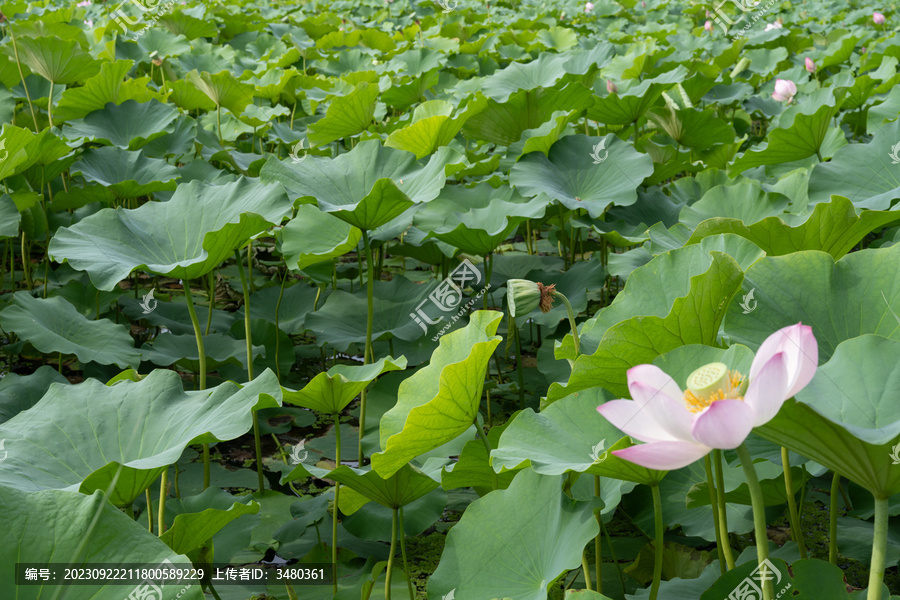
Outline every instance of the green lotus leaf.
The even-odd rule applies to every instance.
[[[109,189],[119,198],[135,198],[159,191],[176,189],[176,181],[180,176],[176,168],[170,165],[164,160],[149,158],[138,151],[128,151],[117,146],[86,149],[79,159],[71,168],[71,172],[80,174],[89,182],[95,182]]]
[[[453,590],[462,598],[502,598],[513,597],[519,600],[545,600],[549,586],[566,571],[576,568],[581,563],[583,547],[600,532],[590,503],[572,500],[561,491],[562,477],[542,476],[529,469],[517,475],[508,489],[491,493],[469,505],[458,524],[450,530],[438,567],[428,582],[429,597],[445,596]],[[523,560],[525,549],[528,559]]]
[[[601,138],[574,135],[561,139],[552,146],[548,156],[535,152],[524,156],[511,170],[510,182],[523,196],[539,196],[549,203],[556,200],[570,210],[585,209],[592,218],[597,218],[611,205],[626,206],[634,203],[637,199],[636,189],[646,176],[652,175],[652,162],[649,156],[640,154],[632,147],[611,134]]]
[[[583,312],[588,307],[588,294],[600,292],[606,278],[603,267],[600,260],[579,261],[563,272],[556,270],[545,271],[537,270],[528,271],[524,278],[530,281],[540,282],[546,285],[554,284],[557,290],[566,296],[576,314]],[[556,301],[551,309],[545,313],[537,307],[526,315],[516,315],[517,321],[523,324],[530,320],[538,325],[554,328],[562,321],[568,318],[567,309],[562,302]]]
[[[417,228],[430,232],[432,236],[467,253],[481,256],[492,253],[524,220],[543,217],[546,209],[546,200],[537,197],[528,202],[507,185],[495,188],[486,182],[472,187],[450,186],[444,188],[439,197],[433,200],[416,212],[413,223]]]
[[[698,151],[706,150],[717,144],[721,144],[733,142],[735,136],[733,128],[726,122],[716,117],[717,112],[712,109],[701,110],[692,108],[686,108],[671,112],[667,107],[661,109],[656,113],[650,113],[649,117],[667,134],[679,144]]]
[[[75,269],[88,271],[92,282],[98,289],[110,290],[133,270],[138,269],[184,279],[193,279],[209,272],[255,235],[278,223],[291,209],[281,188],[241,178],[234,182],[218,185],[206,184],[196,181],[180,185],[168,202],[149,202],[136,209],[104,209],[70,227],[60,228],[51,241],[49,253],[57,262],[68,261]]]
[[[20,173],[29,167],[32,163],[31,155],[33,151],[32,144],[37,137],[29,131],[9,124],[4,124],[0,138],[0,159],[0,180],[12,175]]]
[[[418,340],[425,333],[412,316],[437,286],[416,284],[399,275],[389,282],[374,281],[372,341],[394,337],[408,341]],[[364,342],[366,337],[366,320],[368,307],[366,289],[351,294],[340,290],[331,293],[322,307],[306,316],[306,327],[314,333],[320,343],[327,343],[340,350],[346,350],[350,344]],[[448,319],[452,313],[445,313]]]
[[[276,308],[278,317],[278,326],[284,332],[290,334],[302,334],[305,330],[305,317],[314,310],[318,298],[318,307],[329,294],[319,288],[301,283],[285,287],[283,294],[281,288],[276,286],[268,287],[251,294],[250,309],[251,318],[265,320],[274,325],[276,321]],[[243,306],[235,315],[239,320],[243,320]],[[282,301],[279,307],[279,295]]]
[[[159,22],[171,32],[177,35],[183,35],[189,40],[195,40],[199,38],[214,38],[219,34],[219,30],[216,26],[214,22],[207,20],[194,17],[180,11],[173,13],[165,14],[160,18]]]
[[[507,160],[533,152],[540,152],[545,155],[549,154],[550,149],[563,135],[569,127],[570,122],[576,117],[578,111],[554,111],[548,121],[536,128],[523,131],[520,139],[509,147],[507,154]]]
[[[718,186],[710,190],[699,200],[691,205],[682,208],[679,220],[692,229],[697,227],[702,221],[713,218],[726,218],[747,223],[756,223],[766,218],[782,214],[787,206],[789,200],[781,194],[765,192],[757,181],[750,180],[727,186]]]
[[[445,167],[459,155],[447,147],[442,148],[424,165],[417,163],[412,153],[384,147],[376,140],[361,141],[353,150],[335,158],[311,157],[297,164],[270,158],[260,172],[260,180],[264,183],[281,182],[292,198],[313,198],[321,211],[331,213],[359,229],[370,230],[378,228],[397,217],[415,204],[434,199],[445,185]]]
[[[96,110],[103,110],[108,103],[120,104],[128,100],[133,100],[142,103],[155,99],[165,103],[165,97],[148,86],[149,77],[134,79],[125,79],[133,64],[132,60],[121,60],[113,62],[105,62],[101,64],[99,73],[86,80],[82,86],[68,88],[63,92],[58,104],[54,109],[54,123],[81,118]]]
[[[900,492],[900,474],[894,467],[894,445],[900,442],[900,415],[895,398],[900,379],[900,342],[875,335],[862,335],[840,343],[829,361],[818,369],[812,381],[792,399],[787,401],[775,418],[755,430],[760,436],[810,458],[863,487],[880,499]]]
[[[387,357],[367,365],[335,365],[326,372],[318,373],[305,387],[298,391],[283,389],[283,401],[320,412],[330,414],[339,413],[352,401],[375,379],[384,372],[406,369],[406,360],[403,356],[398,359]]]
[[[876,130],[869,143],[848,145],[841,148],[835,153],[831,161],[817,165],[810,176],[809,195],[811,203],[828,202],[835,194],[849,198],[857,208],[863,208],[881,211],[888,210],[895,200],[900,199],[900,173],[897,168],[900,158],[894,159],[898,153],[894,150],[900,138],[900,123],[896,120]]]
[[[8,373],[0,382],[0,423],[5,422],[20,412],[26,410],[38,402],[48,389],[52,383],[68,384],[68,380],[63,377],[56,369],[47,365],[43,365],[29,375],[19,375],[15,373]]]
[[[471,117],[485,109],[488,102],[483,96],[476,94],[461,108],[456,111],[456,115],[452,117],[453,105],[445,100],[434,100],[423,102],[413,112],[411,124],[390,134],[383,144],[387,147],[413,152],[418,160],[433,153],[440,147],[449,144]]]
[[[650,362],[659,355],[683,345],[694,344],[715,345],[717,334],[729,301],[740,288],[743,275],[740,265],[730,256],[718,251],[711,251],[711,264],[705,272],[690,278],[690,289],[687,294],[674,300],[666,316],[634,316],[610,326],[603,335],[595,352],[579,356],[575,363],[572,374],[566,384],[552,383],[546,397],[548,403],[580,390],[599,385],[624,398],[627,393],[626,370],[636,365]],[[638,270],[628,279],[630,284]],[[642,268],[651,267],[652,262]]]
[[[176,335],[185,334],[193,335],[193,328],[190,318],[187,303],[168,302],[155,298],[146,300],[148,306],[154,306],[151,312],[146,313],[142,303],[143,299],[122,297],[117,300],[118,304],[129,318],[135,321],[143,319],[150,325],[163,328]],[[218,309],[214,309],[210,324],[210,333],[227,333],[238,318],[237,314]],[[205,323],[209,316],[208,307],[198,308],[196,309],[199,319]]]
[[[177,364],[196,373],[200,371],[199,354],[195,337],[192,330],[190,334],[177,335],[170,332],[165,332],[155,337],[152,343],[146,344],[141,348],[141,360],[148,361],[160,366],[168,366]],[[228,363],[247,367],[247,349],[246,342],[227,335],[211,334],[203,336],[204,341],[207,370],[213,370]],[[265,356],[266,352],[265,347],[260,345],[251,345],[252,357]]]
[[[484,95],[500,103],[506,103],[512,95],[521,90],[529,91],[539,88],[551,88],[567,74],[564,64],[571,59],[569,55],[546,52],[542,52],[538,58],[527,63],[514,62],[505,68],[498,71],[478,82],[478,88],[482,90]]]
[[[9,519],[0,538],[0,584],[6,590],[15,590],[14,597],[29,600],[52,596],[59,589],[59,584],[15,586],[15,563],[71,563],[72,567],[94,564],[114,565],[125,563],[139,563],[151,568],[167,561],[186,569],[190,562],[188,558],[175,553],[146,528],[110,504],[99,490],[89,496],[54,490],[35,491],[31,492],[0,485],[0,500],[5,506],[5,518]],[[99,585],[69,585],[65,594],[67,598],[74,600],[120,600],[139,586]],[[186,589],[184,583],[159,585],[162,594],[153,596],[159,600],[203,600],[204,596],[199,584],[192,584]]]
[[[508,101],[502,103],[490,98],[486,108],[468,120],[463,128],[463,134],[467,139],[488,141],[497,144],[508,146],[520,140],[526,130],[536,129],[551,119],[553,114],[558,111],[585,110],[593,103],[591,90],[577,82],[570,82],[560,89],[552,88],[546,89],[522,90],[511,95]]]
[[[441,469],[441,487],[447,491],[458,488],[473,487],[480,496],[492,491],[494,478],[496,476],[498,489],[507,489],[520,468],[505,470],[497,475],[492,468],[491,459],[482,440],[477,438],[467,441],[461,452],[458,460]],[[501,436],[511,421],[505,424],[493,426],[489,431],[486,436],[492,449],[496,449]]]
[[[91,55],[82,50],[77,42],[56,37],[40,37],[18,37],[17,44],[18,59],[36,73],[55,84],[61,84],[68,85],[96,75],[100,70],[100,61],[95,60]],[[4,48],[8,55],[13,55],[13,49],[10,45]]]
[[[18,210],[16,204],[8,194],[3,194],[0,198],[0,237],[17,237],[19,233],[19,224],[21,220],[21,215]]]
[[[311,265],[329,261],[357,248],[362,234],[359,229],[334,216],[311,205],[300,205],[295,215],[280,232],[281,250],[287,264],[301,271]]]
[[[0,426],[0,439],[5,439],[9,454],[0,473],[0,485],[25,490],[59,489],[89,493],[111,487],[110,501],[119,506],[128,505],[160,476],[163,470],[176,461],[187,445],[234,439],[251,429],[251,411],[280,405],[281,392],[274,374],[268,370],[242,388],[229,382],[205,391],[184,393],[179,375],[173,371],[156,369],[139,382],[122,381],[109,388],[93,378],[77,385],[53,385],[38,403]]]
[[[190,52],[190,44],[186,37],[182,35],[175,35],[161,28],[151,27],[146,30],[136,42],[142,51],[143,55],[162,59],[170,57],[177,57],[183,54]]]
[[[249,504],[234,502],[228,509],[207,508],[198,512],[176,514],[169,528],[158,538],[169,546],[174,551],[180,554],[187,554],[204,544],[229,523],[245,514],[259,514],[260,505],[252,500]],[[207,488],[208,495],[218,490],[214,488]]]
[[[602,96],[598,95],[605,84],[605,80],[599,80],[593,88],[598,92],[594,97],[594,105],[587,112],[587,118],[610,125],[630,125],[642,117],[647,110],[658,100],[663,92],[683,81],[688,75],[687,70],[680,64],[677,68],[651,79],[646,79],[635,85],[626,87],[626,82],[621,82],[622,89],[618,93]]]
[[[330,472],[327,477],[343,484],[349,488],[349,492],[345,489],[341,489],[340,507],[341,511],[351,515],[369,501],[374,501],[389,508],[400,508],[424,496],[439,486],[438,482],[429,477],[416,468],[408,464],[385,480],[373,470],[356,469],[342,465]]]
[[[337,96],[331,101],[324,117],[309,126],[308,140],[317,147],[340,139],[349,138],[363,132],[372,124],[379,91],[378,85],[362,82],[354,90],[345,96]]]
[[[218,107],[226,108],[235,115],[240,115],[252,100],[253,90],[252,86],[239,81],[229,71],[222,71],[214,74],[204,71],[200,74],[195,69],[186,74],[186,80],[202,92]]]
[[[732,233],[750,240],[770,256],[779,256],[803,250],[818,250],[829,253],[836,260],[844,256],[868,234],[900,218],[898,213],[887,211],[864,210],[858,213],[849,199],[837,195],[831,201],[817,204],[807,219],[799,224],[791,225],[783,220],[789,217],[774,216],[746,225],[747,221],[736,218],[712,217],[698,224],[686,244],[694,244],[709,236],[724,233]]]
[[[600,484],[605,504],[604,513],[614,510],[623,495],[634,487],[623,482],[642,483],[648,485],[660,482],[667,472],[647,469],[613,455],[610,450],[630,446],[628,438],[597,412],[597,407],[613,397],[601,388],[593,388],[576,393],[549,406],[538,414],[529,409],[520,412],[504,431],[497,449],[491,452],[491,462],[496,471],[530,467],[541,475],[559,475],[569,472],[599,475],[611,479]]]
[[[173,106],[153,100],[145,103],[139,103],[133,100],[128,100],[119,105],[108,103],[105,108],[91,113],[82,119],[71,121],[63,130],[63,135],[70,139],[81,137],[94,141],[113,145],[126,150],[135,150],[144,146],[155,139],[165,135],[174,129],[173,123],[178,115],[177,109]]]
[[[811,326],[817,341],[820,362],[827,361],[842,341],[862,335],[875,334],[900,341],[900,324],[892,313],[900,313],[900,287],[894,283],[900,246],[896,245],[883,249],[871,249],[850,253],[836,262],[829,254],[813,251],[803,251],[783,256],[762,258],[747,270],[738,298],[748,296],[753,289],[753,302],[747,301],[749,312],[737,302],[729,304],[724,324],[725,334],[734,342],[742,343],[755,350],[772,333],[784,327],[801,322]]]
[[[467,326],[443,336],[428,365],[400,383],[397,405],[383,415],[380,426],[381,452],[372,455],[372,468],[382,476],[388,477],[394,474],[413,458],[449,442],[465,432],[476,421],[484,384],[487,362],[502,339],[495,334],[503,313],[492,311],[477,311],[472,313]]]
[[[24,291],[13,295],[13,304],[0,311],[0,325],[6,332],[13,332],[30,343],[41,353],[75,354],[81,362],[95,362],[99,364],[114,364],[124,368],[130,367],[137,368],[140,362],[140,352],[134,348],[134,342],[126,328],[107,319],[93,321],[80,314],[74,306],[62,297],[39,299]]]

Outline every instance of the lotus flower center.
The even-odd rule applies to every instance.
[[[698,413],[706,409],[715,401],[726,399],[734,399],[743,400],[743,388],[744,378],[742,374],[737,371],[728,370],[725,364],[716,362],[708,364],[692,372],[686,383],[688,389],[684,392],[684,400],[688,410],[694,413]]]

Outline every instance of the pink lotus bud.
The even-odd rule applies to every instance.
[[[609,94],[614,94],[618,92],[617,86],[610,80],[607,80],[606,87]]]
[[[594,4],[591,2],[586,2],[585,7],[585,12],[591,12],[594,8]]]
[[[707,20],[704,25],[704,28],[707,32],[711,33],[713,29],[713,25],[712,25],[711,21]]]
[[[772,97],[779,102],[786,102],[791,103],[797,92],[797,87],[795,83],[789,80],[777,79]]]
[[[814,62],[811,58],[807,57],[805,59],[805,66],[806,70],[810,73],[814,73],[817,69],[817,68]]]
[[[880,25],[884,23],[886,19],[884,15],[878,11],[874,11],[876,12],[873,12],[873,21],[876,25]]]

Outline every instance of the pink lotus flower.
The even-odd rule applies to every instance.
[[[741,445],[754,427],[761,426],[776,416],[785,400],[793,396],[808,384],[814,376],[818,362],[818,347],[810,327],[799,323],[780,330],[768,337],[760,347],[751,365],[748,384],[743,374],[730,370],[722,363],[712,363],[694,371],[687,379],[688,390],[683,392],[673,379],[656,366],[644,364],[629,369],[627,373],[628,385],[633,401],[621,399],[609,401],[598,407],[598,412],[624,433],[646,443],[615,451],[615,455],[646,468],[661,470],[679,469],[701,458],[714,449],[732,449]]]
[[[782,102],[786,101],[790,104],[797,93],[797,87],[795,83],[789,80],[777,79],[775,84],[774,91],[772,95],[773,99]]]
[[[873,12],[873,21],[876,25],[880,25],[884,23],[886,19],[884,15],[878,11],[874,11],[876,12]]]
[[[711,21],[707,20],[706,22],[705,20],[704,28],[706,31],[711,33],[713,29],[713,25],[712,25]]]
[[[586,13],[591,12],[594,8],[594,4],[591,2],[586,2],[585,7],[585,11]]]
[[[86,24],[88,28],[93,28],[93,21],[91,20],[85,20],[85,24]]]
[[[805,59],[805,66],[806,70],[810,73],[814,73],[818,69],[817,68],[814,62],[811,58],[807,57]]]
[[[606,85],[607,92],[610,94],[614,94],[618,92],[617,86],[610,80],[607,80]]]
[[[764,31],[769,31],[775,29],[779,29],[783,28],[783,26],[781,22],[777,21],[774,22],[766,25]]]
[[[82,1],[77,3],[76,6],[79,7],[86,7],[91,5],[91,2],[88,0],[84,0]]]

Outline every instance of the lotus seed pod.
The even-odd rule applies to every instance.
[[[717,362],[706,365],[692,372],[688,378],[686,384],[689,390],[699,398],[704,399],[719,391],[723,388],[728,376],[728,368],[724,363]]]
[[[507,301],[510,314],[513,318],[525,315],[531,312],[539,306],[541,299],[541,292],[537,283],[528,280],[520,279],[512,279],[507,281]]]

